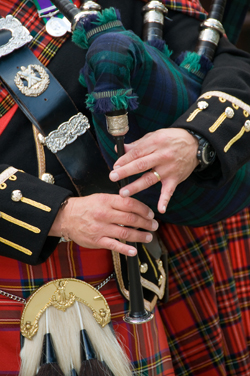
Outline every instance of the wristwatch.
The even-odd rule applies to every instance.
[[[195,169],[194,172],[199,172],[203,170],[209,166],[214,162],[216,156],[216,152],[210,143],[202,136],[190,130],[186,130],[195,137],[198,141],[197,160],[198,158],[199,164]]]

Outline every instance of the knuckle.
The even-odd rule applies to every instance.
[[[128,213],[127,216],[127,218],[126,218],[129,225],[131,225],[135,223],[136,222],[136,218],[137,218],[135,214],[131,213]]]
[[[139,171],[142,172],[148,169],[147,166],[147,162],[146,164],[145,160],[141,159],[139,159],[136,164]]]
[[[111,250],[114,251],[119,252],[119,242],[115,241],[114,239],[110,239],[106,242],[105,246],[106,248]]]
[[[128,238],[129,234],[129,232],[127,228],[122,227],[120,230],[120,235],[119,237],[124,240],[126,240]]]
[[[150,172],[151,173],[145,174],[144,179],[146,186],[149,187],[155,184],[155,178],[154,174]]]
[[[95,221],[99,221],[101,217],[102,219],[104,216],[105,211],[104,211],[100,209],[96,209],[93,213],[93,218]]]
[[[100,194],[99,195],[100,204],[104,204],[103,205],[107,203],[108,201],[109,203],[110,198],[111,197],[107,194],[102,193]]]
[[[127,198],[123,198],[124,206],[125,204],[126,208],[131,209],[133,208],[135,204],[134,200],[130,197],[125,197]]]
[[[135,160],[141,157],[142,152],[140,148],[135,148],[131,150],[131,154],[132,160]]]
[[[88,230],[90,235],[91,233],[92,235],[92,236],[100,233],[101,229],[101,226],[99,224],[95,223],[93,223]]]

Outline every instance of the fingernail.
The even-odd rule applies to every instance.
[[[110,173],[110,178],[112,181],[116,181],[119,180],[119,175],[117,173],[113,172]]]
[[[150,234],[146,236],[146,240],[147,242],[151,242],[153,238],[152,234]]]
[[[129,190],[126,189],[121,192],[120,193],[122,197],[128,197],[130,194]]]
[[[152,223],[152,230],[155,230],[153,231],[157,230],[158,226],[158,222],[155,220],[153,220]]]
[[[163,206],[162,208],[162,212],[165,213],[166,211],[166,206]]]
[[[150,210],[147,217],[149,219],[153,219],[154,217],[154,212],[151,210]]]
[[[137,252],[136,250],[132,249],[128,251],[128,255],[131,256],[135,256]]]
[[[120,165],[116,165],[115,164],[114,169],[116,169],[120,168]]]

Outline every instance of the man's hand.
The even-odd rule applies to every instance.
[[[157,183],[161,179],[162,186],[161,193],[158,203],[158,209],[160,213],[165,213],[168,203],[178,184],[185,180],[192,172],[199,163],[196,157],[198,146],[198,142],[193,136],[184,129],[173,128],[161,129],[146,135],[137,141],[125,146],[126,153],[115,162],[114,169],[110,174],[111,181],[117,181],[136,174],[145,172],[142,176],[132,183],[124,187],[120,191],[120,195],[123,197],[131,196]],[[150,170],[154,168],[155,174]]]
[[[64,208],[60,209],[49,233],[50,236],[69,238],[79,245],[90,248],[104,248],[116,251],[129,256],[133,256],[137,253],[135,248],[116,239],[131,242],[140,242],[147,243],[152,240],[152,235],[150,232],[140,231],[135,228],[139,228],[150,231],[155,231],[158,227],[158,222],[153,219],[154,213],[144,204],[130,197],[123,198],[118,195],[102,194],[95,194],[84,197],[69,198],[68,202]]]

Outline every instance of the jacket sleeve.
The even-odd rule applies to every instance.
[[[250,137],[250,55],[247,53],[238,49],[234,46],[223,36],[220,42],[214,61],[213,67],[207,75],[203,83],[202,88],[201,95],[198,99],[172,126],[191,130],[205,137],[216,150],[217,156],[216,162],[200,173],[193,173],[192,176],[199,185],[210,186],[214,188],[226,184],[244,164],[248,162],[250,158],[250,148],[249,150]]]
[[[60,239],[47,236],[53,222],[62,202],[73,193],[61,187],[44,182],[33,176],[11,166],[5,165],[0,165],[0,255],[13,258],[28,264],[37,264],[43,262],[53,251]]]

